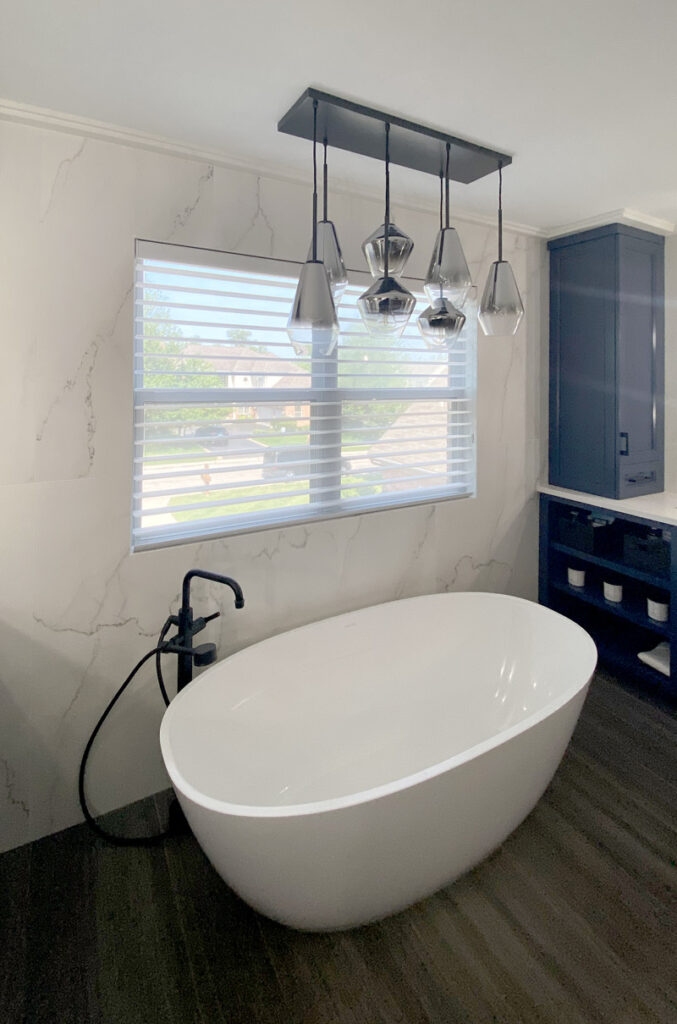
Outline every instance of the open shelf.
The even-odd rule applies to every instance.
[[[603,635],[596,635],[593,630],[592,635],[598,650],[599,661],[611,668],[623,672],[628,672],[654,687],[659,687],[663,689],[670,689],[670,682],[669,677],[643,662],[638,658],[635,652],[627,649],[613,642]]]
[[[669,636],[669,622],[658,622],[648,617],[644,611],[642,603],[636,596],[624,594],[623,602],[612,602],[605,599],[602,594],[591,587],[577,588],[559,580],[552,580],[550,585],[555,589],[565,593],[570,597],[587,603],[601,610],[625,619],[642,628],[656,633],[666,638]]]
[[[647,584],[655,588],[668,591],[670,586],[669,578],[664,575],[645,572],[626,565],[622,562],[587,553],[575,548],[553,541],[550,546],[552,550],[557,551],[570,557],[607,569],[616,573]]]
[[[667,639],[628,620],[627,624],[622,618],[604,614],[608,610],[591,603],[572,601],[571,587],[552,588],[549,606],[578,622],[591,636],[597,647],[600,664],[653,688],[658,688],[673,696],[677,696],[677,690],[669,677],[641,661],[637,656],[639,651],[652,649],[662,639]]]
[[[641,522],[630,513],[626,519],[620,511],[615,513],[613,526],[604,548],[606,555],[590,553],[559,541],[561,520],[574,511],[584,518],[584,526],[588,525],[586,516],[604,518],[604,510],[587,503],[581,508],[558,497],[541,493],[539,600],[577,622],[590,634],[597,645],[600,661],[637,684],[661,690],[673,697],[677,696],[677,528],[650,518]],[[640,569],[625,564],[622,553],[627,533],[640,537],[642,528],[663,530],[663,538],[669,545],[669,571]],[[654,648],[660,641],[667,641],[673,654],[671,675],[666,675],[639,660],[638,653]],[[647,597],[669,604],[668,622],[656,622],[647,615]],[[604,581],[623,584],[623,600],[618,603],[606,600],[602,591]],[[567,568],[585,569],[585,587],[571,587],[567,577]]]

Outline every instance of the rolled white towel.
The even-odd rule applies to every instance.
[[[638,658],[643,662],[660,672],[668,676],[670,675],[670,647],[668,642],[661,642],[652,650],[638,653]]]

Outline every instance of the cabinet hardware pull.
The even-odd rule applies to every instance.
[[[618,451],[621,456],[627,456],[630,454],[629,437],[628,432],[620,432],[619,436],[622,440],[624,446]]]

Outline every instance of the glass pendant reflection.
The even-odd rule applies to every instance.
[[[328,356],[334,351],[338,338],[338,322],[328,276],[323,263],[318,260],[308,260],[302,268],[287,328],[287,332],[296,355]]]
[[[444,296],[438,296],[436,300],[419,316],[418,321],[419,328],[427,346],[431,348],[451,348],[459,338],[466,321],[465,315],[459,310]]]
[[[317,223],[317,257],[324,265],[334,301],[335,307],[339,304],[348,283],[348,278],[334,224],[328,220],[322,220]],[[308,254],[308,259],[312,259],[312,242]]]
[[[408,322],[417,302],[414,296],[392,276],[379,278],[359,298],[357,304],[364,324],[371,333],[382,335],[399,336]]]
[[[500,260],[493,263],[490,269],[479,309],[478,319],[486,336],[507,336],[515,334],[524,316],[524,308],[511,266],[507,261]]]
[[[394,223],[390,222],[388,228],[389,258],[389,275],[395,276],[401,273],[414,247],[412,239],[398,228]],[[371,273],[373,277],[378,278],[383,276],[385,269],[385,223],[383,223],[362,243],[362,249]]]
[[[468,266],[457,231],[452,226],[439,229],[424,286],[427,296],[432,304],[442,295],[458,309],[462,308],[466,301],[472,282]]]

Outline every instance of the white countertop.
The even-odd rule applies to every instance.
[[[677,526],[677,493],[664,491],[659,493],[619,500],[553,486],[546,484],[538,484],[538,492],[562,499],[581,502],[621,514],[626,513],[641,518]]]

